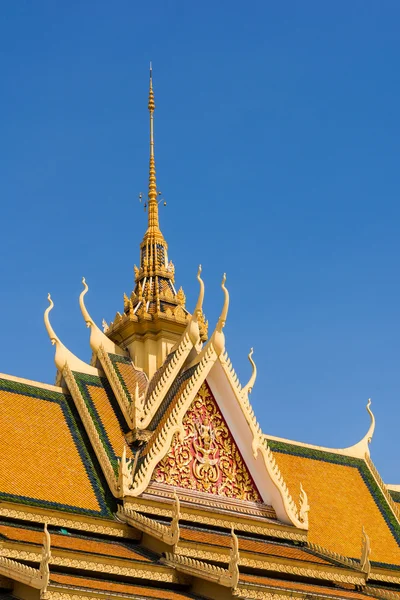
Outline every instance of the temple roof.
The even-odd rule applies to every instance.
[[[249,400],[256,381],[257,371],[252,348],[248,356],[252,369],[246,384],[241,384],[226,350],[224,328],[228,316],[229,296],[224,273],[220,315],[209,338],[202,310],[205,286],[198,268],[199,296],[192,313],[186,308],[183,290],[175,291],[175,270],[167,255],[167,244],[160,230],[154,149],[154,92],[151,72],[148,109],[150,113],[150,155],[147,228],[140,246],[140,268],[135,270],[135,289],[110,327],[103,332],[91,318],[84,301],[89,288],[84,278],[79,302],[84,320],[90,331],[91,364],[82,361],[63,344],[50,323],[51,297],[43,318],[50,339],[55,348],[56,387],[0,374],[0,596],[25,600],[57,600],[125,597],[138,600],[161,598],[176,600],[252,598],[281,600],[285,597],[400,600],[400,486],[385,486],[370,458],[369,447],[376,423],[368,401],[370,426],[363,439],[349,448],[333,450],[264,435]]]
[[[108,494],[104,489],[101,473],[82,427],[71,397],[59,388],[35,382],[0,375],[0,435],[2,450],[0,457],[0,498],[5,501],[55,508],[65,511],[102,516],[110,515],[111,511]]]
[[[289,489],[296,488],[301,481],[307,492],[312,509],[309,516],[309,541],[354,559],[360,556],[362,528],[364,527],[371,541],[371,562],[400,565],[400,531],[399,516],[390,502],[390,498],[369,458],[357,458],[289,442],[268,439],[268,445],[272,450]]]

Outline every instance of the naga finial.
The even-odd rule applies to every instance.
[[[224,293],[224,303],[223,308],[218,321],[217,327],[216,329],[220,332],[222,332],[222,330],[225,326],[228,312],[229,304],[229,293],[225,285],[226,279],[226,274],[224,273],[221,284],[221,287]]]
[[[49,318],[49,314],[53,308],[54,306],[50,293],[49,292],[47,298],[49,302],[49,306],[46,309],[44,313],[44,321],[47,332],[51,341],[52,345],[54,345],[57,343],[61,343],[52,326],[51,325]]]
[[[173,499],[172,518],[170,526],[171,532],[171,541],[174,546],[178,545],[180,534],[179,521],[181,517],[180,506],[180,501],[175,489],[174,488]]]
[[[307,528],[308,526],[308,515],[310,508],[308,501],[308,497],[301,483],[300,484],[300,502],[299,519]]]
[[[231,529],[232,547],[231,545],[229,566],[228,568],[230,576],[232,580],[232,588],[236,590],[239,580],[239,561],[240,557],[239,552],[239,546],[238,539],[235,533],[233,525],[232,525]]]
[[[204,298],[204,294],[205,288],[204,283],[201,277],[202,267],[200,264],[198,268],[197,279],[198,281],[200,286],[198,298],[195,308],[194,313],[193,313],[196,318],[198,318],[202,312],[202,307]]]
[[[83,276],[82,281],[84,288],[79,297],[79,302],[82,314],[88,328],[90,328],[90,345],[94,353],[97,353],[101,347],[107,352],[116,354],[125,355],[125,352],[110,340],[99,328],[91,317],[85,305],[84,298],[89,289],[85,279]],[[104,318],[103,320],[103,328],[104,326]]]
[[[253,348],[251,348],[249,354],[248,353],[248,358],[252,366],[252,374],[248,382],[242,389],[242,393],[243,397],[247,396],[251,393],[255,383],[257,375],[257,370],[256,365],[252,357],[253,355]]]
[[[371,399],[369,398],[367,403],[366,408],[370,416],[371,420],[370,426],[366,436],[369,445],[371,443],[375,428],[376,421],[373,413],[371,409],[370,410],[371,403]]]
[[[362,528],[362,544],[360,564],[361,571],[366,574],[366,579],[368,579],[370,574],[371,569],[370,558],[371,550],[371,546],[369,537],[366,532],[364,526]]]
[[[51,558],[51,541],[47,526],[47,522],[45,522],[44,527],[44,537],[42,551],[42,555],[39,568],[40,573],[42,581],[42,584],[40,596],[42,598],[46,598],[47,587],[49,582],[50,574],[49,565]]]
[[[83,373],[98,374],[97,369],[81,360],[77,357],[64,345],[56,334],[49,320],[49,313],[53,309],[54,304],[49,293],[48,295],[49,305],[45,311],[44,316],[44,321],[46,329],[52,344],[57,346],[54,359],[58,370],[62,372],[67,363],[71,370]]]
[[[88,291],[89,289],[84,276],[83,276],[82,281],[84,288],[79,297],[79,302],[82,314],[87,326],[87,327],[91,327],[95,324],[94,323],[89,314],[84,302],[84,297]]]

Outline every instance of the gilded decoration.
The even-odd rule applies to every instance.
[[[178,435],[174,436],[172,445],[168,453],[158,465],[153,476],[153,481],[179,487],[222,496],[261,503],[262,500],[248,471],[241,455],[230,433],[226,423],[207,385],[203,383],[196,397],[190,407],[183,420],[185,435],[183,443],[179,442]]]

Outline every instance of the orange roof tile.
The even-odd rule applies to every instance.
[[[362,526],[371,540],[371,561],[400,565],[400,528],[391,510],[364,460],[349,457],[274,440],[270,440],[269,443],[285,481],[294,498],[298,492],[301,482],[307,494],[310,506],[309,519],[309,541],[351,558],[360,558],[361,552]]]
[[[129,396],[134,399],[136,386],[138,383],[139,389],[139,394],[141,395],[145,393],[147,387],[148,381],[146,374],[135,367],[133,363],[129,358],[109,353],[108,355],[112,364],[116,374]]]
[[[284,558],[304,561],[322,564],[331,564],[331,563],[304,550],[299,547],[253,539],[251,539],[238,535],[239,541],[239,551],[262,554]],[[188,541],[227,548],[231,548],[231,536],[217,533],[207,530],[191,529],[181,526],[180,529],[180,539]]]
[[[120,583],[103,580],[92,579],[61,574],[51,573],[51,582],[58,583],[71,586],[112,592],[133,595],[145,598],[151,598],[167,600],[187,600],[195,597],[190,594],[188,595],[182,592],[164,589],[154,588],[144,586],[127,584]]]
[[[99,480],[88,450],[80,433],[73,404],[69,396],[36,386],[5,379],[0,379],[0,437],[2,445],[2,451],[0,455],[0,499],[30,504],[36,504],[78,512],[86,512],[90,514],[111,514],[106,504]]]
[[[125,443],[124,433],[128,433],[128,429],[117,401],[106,379],[90,375],[78,373],[73,373],[81,393],[85,401],[92,418],[109,458],[115,469],[117,469],[117,459],[121,457]],[[132,459],[132,453],[128,445],[127,448],[127,457]]]
[[[57,548],[113,557],[150,562],[148,557],[138,552],[127,544],[119,541],[106,541],[95,539],[86,538],[79,536],[68,534],[59,534],[51,532],[51,549]],[[15,541],[41,545],[43,544],[43,531],[0,524],[0,535],[11,541]]]
[[[358,600],[365,600],[370,597],[358,592],[343,588],[318,585],[306,584],[298,582],[293,582],[285,580],[281,580],[265,577],[244,574],[240,574],[240,583],[246,584],[247,583],[261,585],[272,588],[276,588],[315,594],[316,595],[334,596],[340,598],[350,598]]]

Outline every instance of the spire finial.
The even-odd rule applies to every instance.
[[[149,174],[148,205],[148,227],[150,231],[159,230],[158,207],[157,194],[156,175],[154,151],[154,113],[155,107],[152,76],[152,64],[150,61],[149,92],[148,107],[150,115],[150,151]]]

